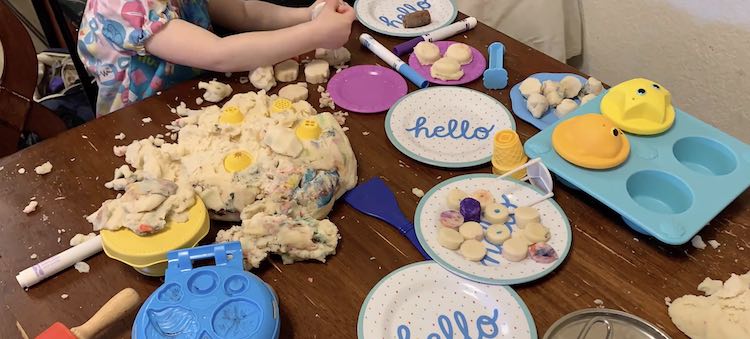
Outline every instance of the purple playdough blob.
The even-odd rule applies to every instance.
[[[333,76],[328,84],[327,89],[336,105],[353,112],[364,113],[374,113],[386,111],[397,101],[407,93],[408,88],[405,80],[399,73],[388,68],[372,65],[361,65],[348,68]]]
[[[472,221],[476,222],[480,222],[481,212],[481,204],[476,199],[470,198],[466,198],[460,201],[460,212],[466,222]]]
[[[551,263],[558,259],[558,256],[555,250],[551,246],[546,243],[535,243],[529,247],[529,255],[534,262],[542,263],[546,264]]]

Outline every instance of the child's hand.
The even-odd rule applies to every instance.
[[[351,25],[355,18],[355,13],[353,8],[347,4],[338,0],[328,0],[323,9],[313,22],[316,28],[313,33],[319,37],[320,45],[321,48],[333,49],[341,47],[348,41],[351,31]]]

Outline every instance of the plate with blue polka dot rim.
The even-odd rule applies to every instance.
[[[420,36],[453,23],[458,13],[457,7],[454,0],[357,0],[354,4],[354,8],[358,19],[364,26],[376,32],[386,35],[398,37],[415,37]],[[425,10],[429,11],[431,19],[431,23],[422,27],[408,28],[403,28],[403,16],[421,10]]]
[[[387,113],[385,121],[386,134],[393,145],[400,151],[411,158],[424,163],[445,168],[463,168],[481,165],[490,162],[492,155],[494,133],[505,129],[516,130],[515,122],[509,110],[496,99],[482,92],[461,87],[449,86],[443,86],[423,89],[413,92],[396,102]]]
[[[534,339],[538,338],[534,321],[526,305],[517,293],[511,287],[485,284],[468,280],[447,271],[433,261],[422,261],[402,267],[392,272],[378,282],[365,299],[359,314],[358,325],[358,339],[383,338],[411,339],[424,338],[479,338]]]
[[[470,195],[476,190],[485,189],[491,192],[497,203],[510,207],[524,206],[544,194],[539,189],[529,184],[512,179],[500,179],[491,174],[469,174],[448,179],[432,188],[420,201],[415,214],[415,225],[417,237],[420,243],[433,260],[448,270],[468,279],[488,284],[509,285],[524,283],[538,279],[550,273],[560,265],[568,255],[572,241],[572,233],[567,216],[552,198],[532,206],[538,211],[541,218],[541,224],[549,229],[551,237],[547,243],[554,249],[558,256],[557,260],[550,263],[538,263],[528,257],[520,262],[510,262],[502,256],[502,245],[495,245],[483,240],[488,253],[480,262],[473,262],[463,258],[460,252],[442,247],[437,240],[440,223],[440,213],[450,209],[447,205],[447,196],[452,189],[459,189]],[[512,215],[505,224],[513,232],[519,231]],[[480,223],[485,230],[491,225],[483,219]]]

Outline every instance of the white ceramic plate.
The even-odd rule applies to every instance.
[[[494,134],[501,130],[508,129],[515,130],[515,123],[510,113],[504,105],[495,99],[481,92],[461,87],[446,86],[423,89],[407,95],[393,105],[386,116],[385,129],[392,144],[407,156],[424,163],[447,168],[460,168],[480,165],[491,161]]]
[[[358,324],[358,339],[378,338],[416,339],[429,338],[488,338],[521,339],[537,338],[535,324],[526,306],[514,290],[507,286],[490,285],[466,280],[447,271],[432,261],[423,261],[404,266],[383,278],[370,292],[360,310]]]
[[[457,15],[457,8],[453,0],[357,0],[354,5],[357,15],[358,20],[368,28],[381,34],[400,37],[417,37],[450,24],[454,21]],[[413,28],[404,28],[402,21],[404,15],[421,10],[429,10],[432,22],[425,26]]]
[[[488,251],[484,259],[478,263],[464,259],[459,252],[447,249],[439,245],[437,238],[440,213],[447,210],[447,194],[454,188],[460,189],[469,194],[476,190],[487,189],[492,193],[498,203],[508,206],[521,206],[543,195],[538,189],[530,185],[514,180],[498,179],[492,174],[469,174],[449,179],[433,187],[421,200],[416,211],[415,224],[418,240],[428,254],[438,263],[447,269],[465,278],[484,283],[506,285],[524,283],[538,279],[551,272],[561,264],[570,250],[572,238],[571,230],[567,217],[554,200],[549,199],[533,206],[539,211],[542,224],[550,230],[551,238],[548,244],[555,249],[558,259],[548,264],[537,263],[528,257],[521,262],[511,262],[502,257],[502,247],[484,241]],[[516,231],[515,222],[512,216],[506,224],[512,232]],[[490,225],[483,221],[482,225],[485,229]]]

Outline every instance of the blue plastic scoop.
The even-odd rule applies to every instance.
[[[389,224],[399,230],[416,248],[428,261],[432,259],[425,251],[420,244],[415,233],[414,224],[406,218],[400,209],[394,195],[382,179],[375,177],[365,182],[360,184],[343,196],[343,200],[362,213],[379,219]]]

